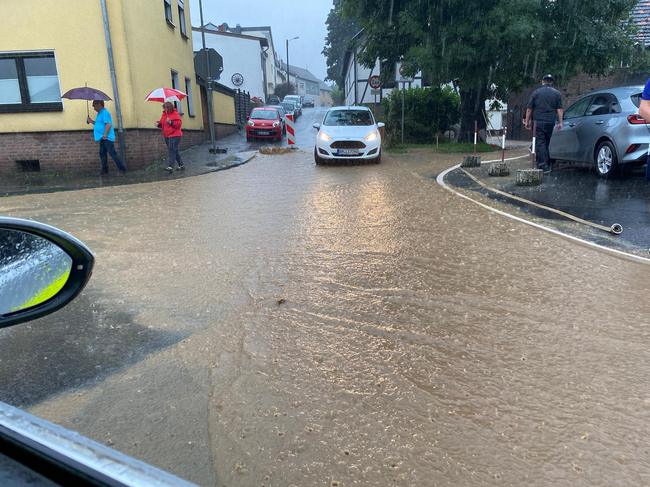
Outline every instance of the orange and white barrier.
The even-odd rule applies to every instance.
[[[287,133],[288,143],[290,146],[296,144],[295,132],[294,119],[293,115],[287,115],[286,118],[286,129]]]

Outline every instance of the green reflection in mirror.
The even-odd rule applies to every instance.
[[[68,280],[72,267],[72,260],[68,254],[56,245],[46,239],[24,232],[13,230],[0,230],[0,315],[28,309],[44,303],[58,294],[63,288]]]

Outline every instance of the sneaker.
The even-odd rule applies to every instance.
[[[165,168],[165,172],[166,171],[170,173],[173,172],[173,167],[169,166]]]
[[[180,164],[179,166],[178,164],[177,171],[181,171],[185,169],[185,168],[184,164]]]

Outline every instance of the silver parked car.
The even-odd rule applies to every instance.
[[[563,129],[555,127],[549,148],[551,159],[583,162],[594,164],[600,177],[607,177],[623,165],[645,163],[650,139],[650,128],[638,114],[638,109],[643,86],[629,86],[601,90],[593,92],[580,98],[565,111]]]

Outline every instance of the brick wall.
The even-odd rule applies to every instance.
[[[237,133],[238,129],[237,125],[223,124],[219,123],[215,123],[215,137],[218,139],[225,137],[232,134]],[[206,138],[209,142],[209,132],[206,136]]]
[[[76,172],[95,172],[99,170],[98,143],[94,142],[91,131],[64,131],[58,132],[10,133],[0,133],[0,174],[14,173],[21,170],[15,160],[40,160],[41,172],[71,171]],[[134,129],[125,131],[127,165],[131,169],[143,168],[166,154],[166,147],[158,129]],[[184,149],[205,141],[204,131],[195,131],[185,130],[181,148]],[[109,159],[109,165],[113,162]]]

